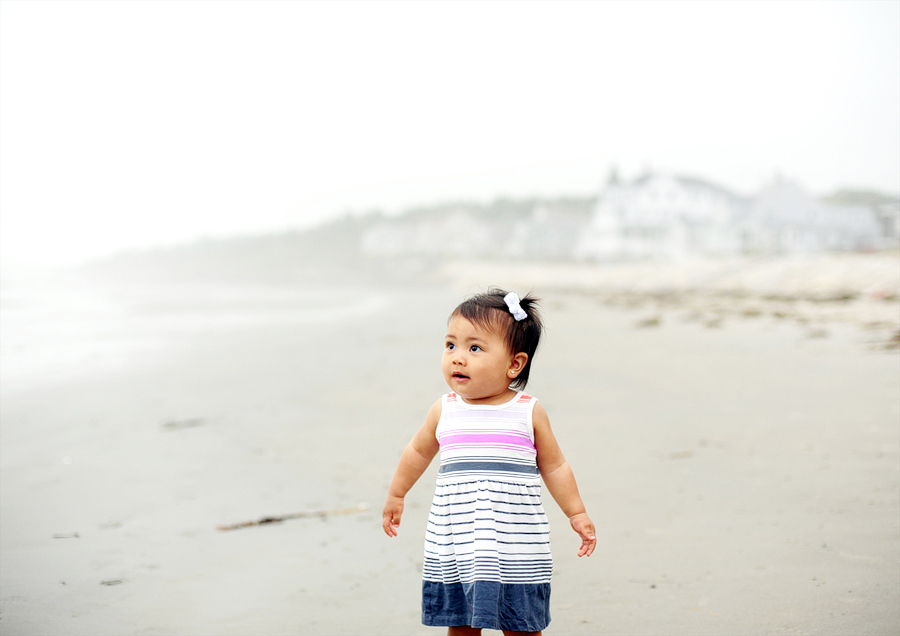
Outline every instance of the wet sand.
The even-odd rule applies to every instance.
[[[5,393],[0,406],[0,558],[0,632],[6,634],[437,634],[418,623],[422,543],[436,466],[411,491],[399,537],[391,541],[380,530],[380,510],[398,455],[431,404],[444,390],[438,363],[446,314],[476,282],[461,277],[455,285],[388,289],[386,307],[304,328],[278,321],[199,331],[165,353],[123,369]],[[711,327],[684,308],[635,303],[626,309],[586,290],[566,291],[537,283],[534,290],[544,297],[548,334],[535,362],[529,390],[543,401],[598,529],[598,549],[590,559],[576,559],[577,538],[548,496],[555,566],[550,634],[897,634],[900,620],[900,356],[855,322],[832,321],[815,335],[814,326],[765,314],[729,314]],[[366,502],[366,511],[219,532],[216,526],[288,513],[353,507]]]

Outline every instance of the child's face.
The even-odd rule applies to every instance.
[[[494,331],[481,328],[459,315],[454,315],[449,322],[442,362],[442,370],[445,380],[450,388],[470,403],[498,404],[507,401],[514,392],[509,387],[510,382],[520,373],[528,357],[526,353],[511,354],[503,338]]]

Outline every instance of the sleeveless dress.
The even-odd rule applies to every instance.
[[[444,395],[436,435],[440,444],[441,460],[426,532],[423,577],[422,623],[434,626],[459,626],[529,632],[544,630],[550,622],[549,604],[552,567],[548,520],[541,503],[541,483],[536,461],[532,417],[536,398],[519,391],[508,403],[497,405],[472,405],[454,393]]]

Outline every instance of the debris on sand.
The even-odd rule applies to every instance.
[[[718,329],[734,317],[792,322],[808,326],[804,331],[808,337],[811,330],[836,323],[852,324],[887,323],[891,334],[900,328],[900,268],[896,249],[869,254],[845,253],[780,256],[747,255],[730,258],[667,259],[602,263],[580,262],[538,262],[527,264],[498,261],[448,260],[441,266],[442,274],[462,287],[484,279],[505,280],[510,287],[531,287],[566,295],[593,298],[603,305],[643,310],[644,314],[636,316],[631,327],[643,329],[665,327],[665,316],[675,310],[687,322],[697,322],[711,331]],[[883,342],[879,337],[878,350],[900,350],[900,343]],[[724,322],[709,319],[713,313]]]
[[[635,323],[635,328],[647,328],[656,327],[660,326],[661,322],[661,318],[659,316],[656,316],[641,320]]]
[[[254,526],[278,523],[291,519],[308,518],[326,518],[332,516],[344,515],[362,512],[368,510],[368,504],[362,503],[355,507],[325,510],[306,511],[279,516],[266,517],[253,521],[247,521],[234,524],[217,526],[217,530],[222,531],[227,531]]]
[[[177,430],[202,426],[206,424],[205,418],[189,418],[185,419],[175,419],[164,422],[162,429],[166,430]]]

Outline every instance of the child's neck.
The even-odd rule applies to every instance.
[[[518,392],[510,388],[509,388],[497,395],[480,398],[470,398],[460,395],[465,403],[478,405],[498,405],[503,404],[511,400]]]

